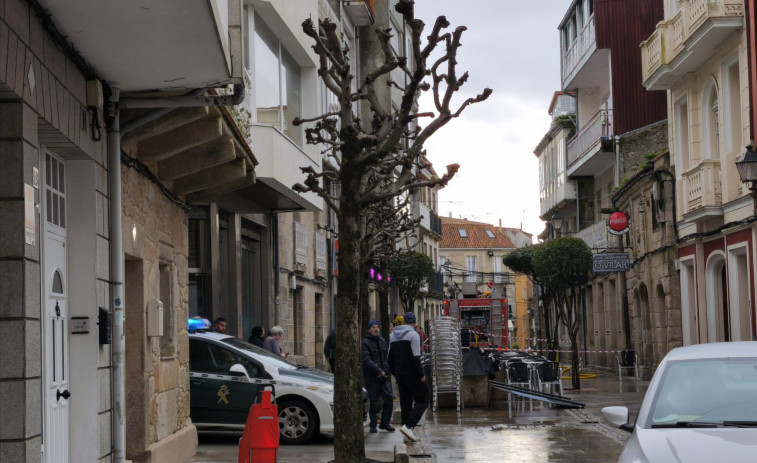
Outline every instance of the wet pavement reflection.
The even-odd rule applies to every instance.
[[[595,378],[581,380],[582,390],[574,391],[566,388],[565,394],[569,399],[586,404],[584,409],[565,409],[553,407],[541,402],[520,401],[513,410],[503,409],[467,408],[461,413],[448,409],[442,409],[427,417],[426,436],[438,462],[507,462],[530,463],[559,462],[616,462],[624,444],[629,434],[602,422],[600,408],[612,405],[626,405],[629,409],[632,420],[638,410],[648,383],[630,378],[619,381],[617,376],[600,372]],[[571,380],[563,380],[567,387]]]

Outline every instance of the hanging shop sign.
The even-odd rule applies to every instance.
[[[609,232],[616,235],[621,235],[627,233],[629,230],[629,220],[626,214],[618,211],[611,214],[608,221]]]
[[[629,253],[601,253],[593,255],[593,269],[594,273],[626,272],[630,269]]]

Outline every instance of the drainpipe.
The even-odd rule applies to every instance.
[[[112,329],[112,341],[111,350],[112,354],[113,438],[113,462],[118,463],[123,463],[125,459],[125,348],[124,325],[124,262],[122,232],[122,188],[120,162],[121,147],[120,119],[117,107],[119,98],[119,90],[114,87],[110,102],[113,109],[113,121],[108,130],[108,157],[109,191],[111,218],[110,243],[110,258],[112,313],[113,320]]]
[[[119,89],[113,87],[110,102],[114,118],[108,129],[109,204],[111,215],[110,269],[111,273],[112,314],[113,318],[111,351],[113,427],[112,431],[113,445],[113,463],[125,463],[125,344],[124,327],[125,323],[124,302],[124,262],[122,228],[122,185],[120,172],[121,136],[132,130],[165,114],[176,108],[211,106],[227,106],[240,104],[244,99],[244,85],[234,85],[234,93],[229,95],[214,95],[204,96],[206,89],[197,89],[184,96],[159,99],[120,99]],[[161,108],[150,112],[127,124],[126,130],[121,130],[119,112],[119,108]]]

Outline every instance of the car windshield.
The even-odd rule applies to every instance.
[[[238,349],[250,352],[260,356],[264,356],[271,363],[277,368],[292,369],[297,369],[298,365],[257,346],[251,344],[243,340],[233,337],[232,337],[222,339],[223,342]]]
[[[660,381],[652,407],[647,427],[688,427],[711,426],[757,426],[757,358],[734,359],[730,358],[700,360],[681,360],[668,363]]]

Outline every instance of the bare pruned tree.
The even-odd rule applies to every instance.
[[[399,0],[394,7],[407,24],[412,44],[410,66],[406,57],[397,56],[390,43],[392,29],[374,28],[383,57],[375,68],[365,72],[353,91],[354,72],[349,56],[350,51],[343,43],[336,24],[322,19],[317,26],[310,19],[303,21],[303,30],[314,42],[313,48],[319,59],[318,75],[338,100],[338,110],[308,119],[295,119],[294,125],[309,123],[305,131],[307,143],[322,146],[338,170],[318,172],[311,168],[302,168],[305,178],[303,183],[294,185],[295,192],[315,192],[335,211],[339,224],[339,240],[337,298],[337,348],[335,390],[335,462],[342,463],[365,461],[361,401],[362,376],[360,355],[361,327],[359,313],[363,255],[363,237],[366,232],[366,212],[370,207],[418,188],[447,184],[459,168],[458,164],[449,165],[442,177],[419,181],[417,174],[424,165],[424,144],[435,132],[462,113],[470,105],[487,99],[491,92],[490,88],[452,107],[453,96],[468,81],[468,73],[458,75],[457,54],[465,26],[447,32],[450,24],[443,15],[437,19],[424,45],[421,38],[426,24],[414,17],[414,0]],[[395,110],[380,97],[388,84],[402,94],[399,110]],[[435,112],[417,113],[417,102],[422,92],[431,92]],[[329,196],[325,182],[327,178],[340,182],[339,199]],[[390,74],[399,69],[406,77],[401,84],[393,81]],[[357,112],[358,102],[366,116],[364,121]],[[418,123],[421,118],[429,121],[424,127]]]

